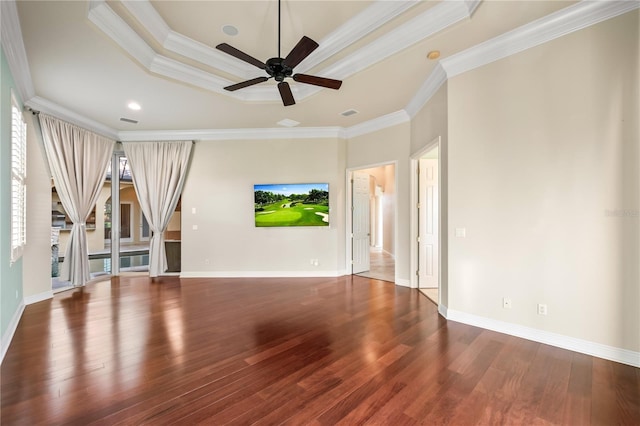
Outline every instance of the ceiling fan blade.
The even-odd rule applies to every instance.
[[[259,77],[249,80],[235,84],[225,87],[223,88],[228,91],[233,91],[246,87],[261,83],[266,81],[270,78],[264,76],[263,77]]]
[[[303,74],[293,74],[293,79],[298,82],[329,88],[337,90],[341,87],[342,81],[338,80],[315,76]]]
[[[284,106],[288,106],[293,105],[295,104],[295,100],[291,91],[289,84],[286,82],[279,82],[278,87]]]
[[[319,46],[316,42],[308,37],[303,36],[297,44],[291,51],[285,59],[284,62],[289,67],[293,68],[299,64],[303,60]]]
[[[226,43],[223,43],[216,46],[217,49],[246,62],[255,66],[261,69],[265,69],[266,65],[262,62],[255,58],[233,47]]]

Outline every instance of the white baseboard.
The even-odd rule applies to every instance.
[[[45,292],[29,296],[24,298],[24,303],[25,305],[29,305],[46,300],[53,298],[53,292],[54,291],[50,290]]]
[[[448,309],[445,305],[439,304],[438,307],[438,313],[446,319],[448,318]]]
[[[265,278],[300,278],[323,277],[337,277],[345,275],[344,271],[187,271],[179,273],[181,278]]]
[[[515,324],[501,321],[453,310],[449,310],[443,306],[441,312],[446,319],[518,337],[537,342],[597,357],[629,365],[636,367],[640,367],[640,352],[610,346],[594,342]]]
[[[1,364],[8,349],[16,330],[20,320],[25,308],[25,303],[21,302],[13,316],[11,320],[7,329],[2,337],[0,351],[1,351],[0,358],[0,364]]]

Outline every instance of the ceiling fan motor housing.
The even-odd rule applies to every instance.
[[[293,68],[285,64],[285,63],[283,58],[270,58],[266,63],[266,72],[278,82],[282,82],[287,77],[291,77],[293,73]]]

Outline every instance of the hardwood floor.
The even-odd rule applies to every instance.
[[[198,279],[123,277],[55,295],[54,299],[27,306],[1,368],[1,425],[82,424],[284,424],[288,425],[419,424],[559,424],[582,425],[640,424],[640,369],[445,320],[437,314],[436,306],[418,291],[356,276],[335,278],[275,279]]]
[[[395,259],[388,253],[379,248],[371,247],[370,250],[370,267],[368,271],[357,274],[362,277],[371,278],[391,282],[395,282]]]

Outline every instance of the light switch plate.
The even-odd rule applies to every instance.
[[[456,228],[455,231],[455,235],[456,237],[465,238],[466,236],[466,228]]]

